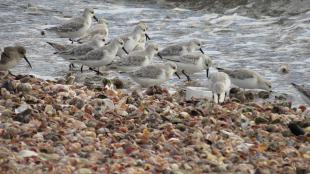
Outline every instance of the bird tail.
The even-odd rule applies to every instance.
[[[219,71],[224,71],[225,69],[217,67],[215,68]]]
[[[45,42],[54,48],[55,50],[60,51],[65,51],[65,47],[62,45],[57,43],[49,42]]]

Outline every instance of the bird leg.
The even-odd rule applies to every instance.
[[[72,45],[74,42],[74,40],[70,38],[69,37],[69,42],[70,40]]]
[[[220,104],[220,94],[217,94],[218,98],[218,104]]]
[[[94,69],[90,67],[89,70],[96,72],[97,75],[102,75],[104,74],[100,72],[98,67],[98,70]]]
[[[175,74],[179,79],[181,79],[178,73],[176,71]]]
[[[180,71],[182,72],[182,75],[183,73],[186,77],[188,81],[191,81],[190,77],[186,74],[184,70]]]
[[[83,73],[83,66],[82,64],[80,71],[81,69],[81,73]]]
[[[14,77],[18,77],[16,75],[12,74],[12,72],[8,70],[8,74]]]

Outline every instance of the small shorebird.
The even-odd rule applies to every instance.
[[[111,64],[113,60],[114,60],[119,49],[122,48],[126,53],[126,51],[124,48],[124,41],[118,38],[113,40],[107,45],[93,50],[89,52],[85,55],[78,57],[73,57],[68,60],[69,61],[72,63],[76,63],[81,64],[87,66],[91,68],[98,68],[98,71],[91,69],[96,72],[98,73],[96,74],[100,74],[99,68],[102,66],[105,66]]]
[[[93,39],[90,41],[80,45],[63,45],[55,43],[50,42],[46,42],[50,45],[56,50],[58,50],[59,51],[53,54],[58,54],[63,58],[66,60],[76,57],[83,56],[87,54],[89,52],[93,50],[104,46],[105,44],[105,39],[101,37],[103,36],[97,35],[95,35]],[[71,70],[74,66],[72,63],[69,66],[69,70]],[[81,73],[83,70],[83,66],[81,66]]]
[[[0,67],[0,71],[9,71],[10,74],[12,75],[12,74],[9,70],[12,68],[13,68],[19,63],[22,58],[25,59],[31,69],[32,67],[29,61],[26,56],[26,50],[24,47],[20,46],[16,46],[14,47],[6,47],[4,48],[2,53],[1,54]]]
[[[124,34],[118,37],[120,38],[125,42],[124,47],[128,53],[132,52],[140,43],[141,39],[146,38],[150,40],[150,38],[147,34],[146,32],[147,30],[147,26],[142,22],[140,22],[134,29],[132,32]],[[117,54],[117,56],[122,57],[127,54],[122,50],[119,50]]]
[[[222,95],[223,94],[224,94],[223,103],[225,100],[226,96],[228,96],[230,89],[231,85],[231,81],[229,77],[226,73],[222,72],[217,72],[212,74],[210,79],[212,94],[213,101],[216,101],[215,99],[215,95],[217,95],[217,101],[219,103],[220,103],[220,99]]]
[[[132,52],[121,59],[117,61],[112,63],[109,67],[110,69],[123,71],[127,72],[129,71],[133,71],[143,66],[149,65],[152,61],[156,53],[159,57],[161,57],[159,53],[158,54],[159,49],[157,44],[149,44],[145,50],[140,51],[136,51]]]
[[[129,73],[130,78],[143,87],[148,87],[156,85],[159,85],[171,79],[176,71],[177,70],[177,66],[176,64],[172,62],[169,62],[167,63],[154,64],[150,65],[144,66],[135,71]]]
[[[196,50],[200,50],[203,55],[204,53],[204,51],[202,49],[202,42],[197,39],[193,39],[191,40],[186,42],[180,43],[175,44],[167,46],[167,47],[160,51],[160,53],[163,57],[178,56],[188,53],[194,52]]]
[[[91,27],[92,19],[93,17],[97,22],[98,20],[94,14],[94,10],[92,9],[86,8],[83,13],[83,16],[75,18],[74,18],[63,24],[58,26],[52,27],[45,30],[50,31],[57,33],[56,34],[59,36],[65,38],[69,38],[69,40],[73,42],[74,40],[75,39],[83,36],[89,29]]]
[[[265,90],[269,92],[272,92],[272,89],[271,82],[265,79],[260,75],[256,72],[252,70],[246,69],[241,69],[231,70],[219,68],[217,68],[219,72],[224,72],[229,75],[230,78],[232,83],[237,86],[241,88],[248,89],[261,89]]]
[[[201,71],[206,70],[207,78],[209,73],[209,68],[210,68],[212,64],[212,60],[211,59],[208,55],[199,53],[191,53],[182,55],[178,56],[175,56],[167,58],[162,58],[175,63],[176,63],[178,68],[178,73],[176,73],[176,74],[180,80],[180,76],[177,74],[180,73],[184,74],[187,78],[188,82],[189,81],[191,80],[188,74],[193,74]]]
[[[310,86],[298,85],[294,83],[291,83],[297,90],[301,95],[301,96],[306,103],[310,106]]]
[[[89,29],[85,35],[78,39],[77,38],[77,42],[82,43],[87,42],[93,39],[96,35],[100,35],[103,38],[107,40],[109,32],[108,27],[108,22],[103,18],[102,17],[94,27]]]

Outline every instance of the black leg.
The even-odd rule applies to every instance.
[[[227,92],[225,92],[224,98],[224,102],[227,96]]]
[[[179,79],[181,79],[178,73],[176,71],[175,74]]]
[[[220,94],[216,94],[218,95],[218,104],[220,104]]]
[[[73,39],[69,38],[69,42],[70,40],[72,45],[74,43]]]
[[[9,75],[16,77],[16,75],[15,75],[10,71],[8,71]]]
[[[96,72],[97,75],[104,75],[99,71],[99,67],[98,70],[94,69],[90,67],[89,66],[89,70]]]
[[[72,63],[70,63],[69,66],[69,70],[72,70]]]
[[[83,73],[83,64],[81,67],[81,73]]]
[[[214,97],[214,93],[212,91],[212,101],[214,102],[215,101]]]
[[[190,77],[186,74],[184,70],[180,71],[185,75],[188,81],[191,81]]]

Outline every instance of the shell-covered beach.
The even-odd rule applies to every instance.
[[[148,89],[142,94],[136,91],[128,92],[119,89],[115,90],[102,87],[89,87],[74,83],[75,76],[70,76],[65,79],[54,81],[47,81],[30,76],[19,76],[2,79],[0,107],[1,116],[0,139],[1,143],[0,152],[0,169],[6,173],[79,173],[83,174],[94,173],[248,173],[304,173],[309,172],[310,155],[310,139],[309,135],[294,136],[286,125],[291,122],[295,122],[308,130],[310,125],[309,113],[303,112],[305,108],[290,108],[290,103],[280,98],[273,103],[247,101],[243,103],[231,101],[220,105],[214,104],[206,100],[184,100],[184,92],[180,91],[172,94],[165,89],[157,87]]]

